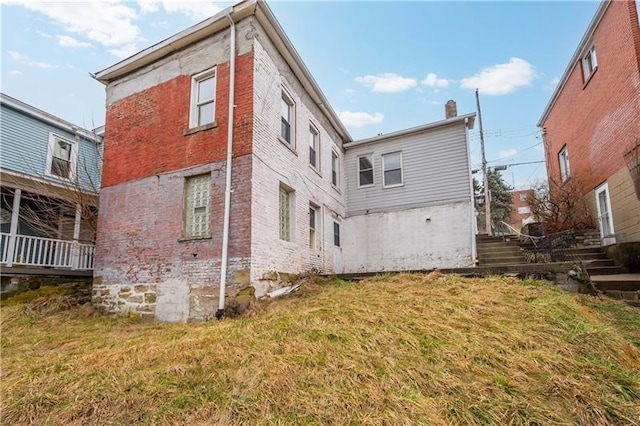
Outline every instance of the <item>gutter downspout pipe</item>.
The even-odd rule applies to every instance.
[[[216,318],[220,320],[224,316],[225,310],[226,280],[228,265],[229,231],[230,225],[231,190],[232,172],[233,142],[234,118],[235,68],[235,58],[236,54],[235,43],[236,30],[234,22],[229,13],[227,14],[230,24],[230,36],[229,83],[228,125],[227,146],[226,173],[224,216],[220,277],[219,300],[219,307],[215,314]]]

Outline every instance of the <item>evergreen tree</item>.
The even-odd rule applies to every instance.
[[[488,182],[491,200],[491,218],[493,224],[497,224],[501,221],[506,221],[510,216],[513,210],[513,199],[512,194],[513,188],[508,185],[503,179],[499,171],[488,169]]]

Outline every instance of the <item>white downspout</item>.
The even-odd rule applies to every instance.
[[[469,121],[468,116],[465,120],[465,129],[466,147],[468,155],[468,163],[470,180],[471,194],[471,231],[471,244],[472,262],[472,266],[476,266],[477,254],[476,252],[477,248],[476,236],[477,228],[477,219],[475,215],[475,193],[473,183],[473,176],[471,162],[471,156],[469,142]]]
[[[230,222],[231,193],[233,144],[234,116],[234,97],[235,75],[235,24],[229,13],[227,14],[230,24],[230,49],[229,72],[229,93],[228,116],[227,152],[226,167],[225,201],[224,210],[224,217],[221,262],[219,297],[219,306],[215,315],[217,319],[221,319],[224,315],[225,306],[226,280],[228,265],[229,232]]]

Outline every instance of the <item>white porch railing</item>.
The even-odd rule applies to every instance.
[[[53,239],[21,235],[12,236],[8,233],[0,233],[1,263],[6,266],[18,265],[51,267],[58,268],[68,268],[76,270],[93,270],[94,250],[94,245],[79,243],[75,241]]]

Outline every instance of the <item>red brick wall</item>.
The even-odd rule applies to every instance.
[[[580,184],[587,191],[598,186],[617,171],[624,167],[623,152],[640,133],[640,33],[635,3],[631,1],[614,1],[609,6],[594,33],[593,38],[597,57],[598,67],[587,83],[583,82],[581,62],[576,63],[563,89],[543,125],[546,130],[545,140],[549,178],[559,180],[560,174],[557,154],[566,143],[569,154],[571,179]]]
[[[216,98],[215,115],[218,127],[185,136],[184,132],[188,129],[191,85],[191,75],[183,75],[130,96],[109,106],[106,115],[106,128],[102,186],[106,187],[166,172],[226,159],[228,115],[229,63],[217,64]],[[253,124],[253,52],[236,57],[234,145],[234,157],[251,153]]]

